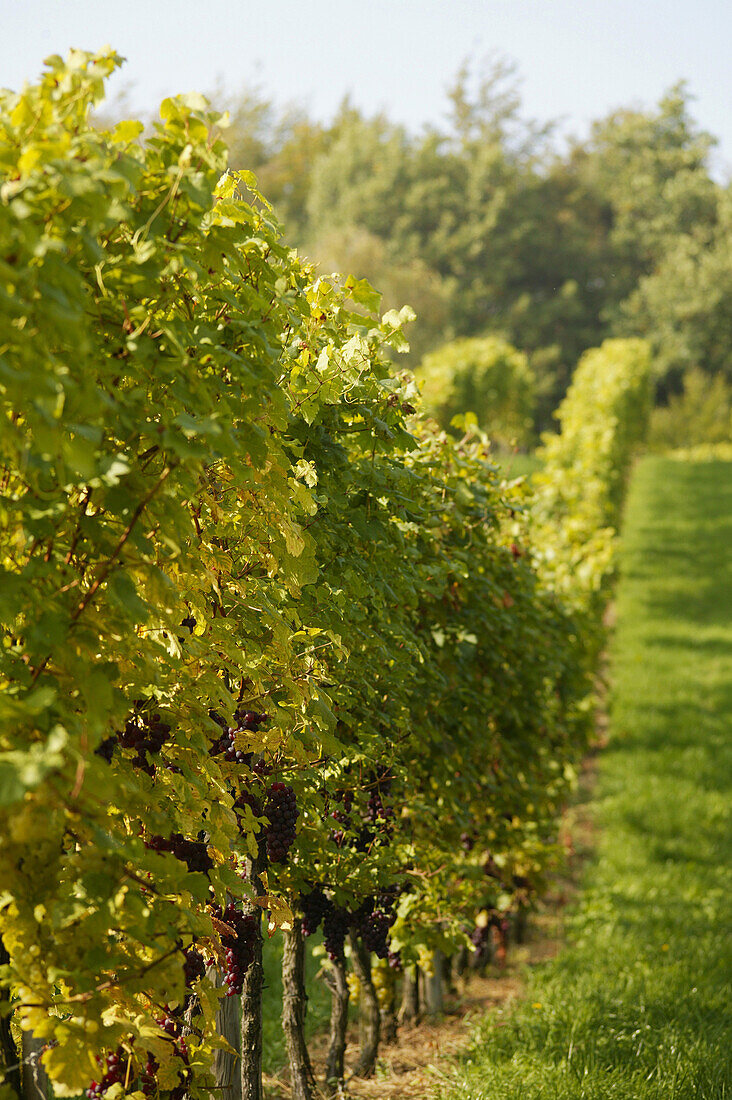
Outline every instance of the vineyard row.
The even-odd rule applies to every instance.
[[[262,927],[285,938],[285,1021],[295,1086],[306,1097],[312,1084],[303,1034],[302,940],[322,926],[334,1009],[328,1076],[343,1077],[347,944],[354,971],[376,1005],[359,1072],[372,1069],[380,1031],[374,975],[387,992],[441,955],[484,949],[527,911],[558,855],[557,820],[592,730],[592,691],[625,474],[649,405],[649,358],[640,340],[610,341],[583,357],[534,481],[506,480],[469,417],[447,434],[422,415],[416,382],[396,366],[410,310],[379,315],[379,296],[364,280],[324,278],[286,245],[252,175],[228,173],[220,118],[197,96],[164,101],[156,131],[142,142],[139,122],[99,133],[88,121],[116,57],[52,58],[40,84],[3,97],[0,118],[0,474],[2,482],[0,545],[0,918],[2,1046],[8,1087],[20,1091],[16,1065],[32,1034],[57,1095],[207,1097],[223,1062],[221,990],[242,1007],[240,1058],[244,1097],[260,1096]]]

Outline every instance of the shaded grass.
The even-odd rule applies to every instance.
[[[263,1005],[263,1069],[266,1074],[275,1075],[284,1067],[287,1061],[285,1040],[281,1020],[283,990],[282,983],[282,937],[278,934],[270,941],[265,942],[263,956],[264,978]],[[306,939],[305,980],[308,998],[305,1026],[307,1040],[327,1028],[330,1016],[331,996],[323,982],[315,978],[322,965],[322,959],[313,954],[313,944],[323,942],[319,935]]]
[[[527,999],[515,1009],[485,1017],[477,1027],[470,1050],[453,1071],[454,1085],[437,1093],[444,1100],[570,1100],[721,1100],[732,1096],[732,836],[730,821],[732,756],[732,464],[713,462],[682,464],[651,457],[636,470],[627,505],[617,609],[617,627],[612,649],[611,740],[602,758],[593,815],[601,828],[598,843],[570,929],[571,946],[556,961],[532,975]]]

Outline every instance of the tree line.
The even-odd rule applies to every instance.
[[[448,90],[446,122],[414,134],[382,113],[369,117],[346,99],[331,122],[318,121],[301,108],[281,108],[257,90],[229,97],[230,126],[225,133],[233,167],[252,169],[286,229],[287,239],[320,263],[322,271],[353,271],[382,289],[387,305],[411,304],[418,318],[408,330],[413,365],[428,352],[455,338],[496,335],[525,352],[536,381],[534,427],[548,429],[581,352],[613,336],[641,336],[651,341],[660,405],[681,394],[689,372],[703,372],[692,385],[706,387],[716,377],[715,408],[730,401],[726,387],[732,372],[732,201],[728,187],[714,180],[709,162],[716,140],[695,122],[689,90],[680,82],[649,109],[622,108],[593,123],[588,136],[558,147],[555,125],[540,125],[524,117],[515,72],[504,62],[463,67]]]

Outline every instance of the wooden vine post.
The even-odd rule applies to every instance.
[[[263,1042],[262,1035],[263,951],[262,909],[255,905],[245,905],[244,910],[254,918],[253,944],[253,957],[245,975],[241,998],[241,1100],[263,1100],[262,1067]],[[249,879],[256,895],[261,897],[265,892],[259,876],[265,863],[261,850],[256,859],[248,862]]]
[[[295,917],[292,929],[284,933],[282,970],[283,992],[282,1022],[287,1048],[290,1071],[292,1100],[313,1100],[314,1078],[304,1034],[304,1026],[307,1001],[304,976],[304,941],[299,919]]]
[[[330,989],[332,997],[329,1042],[325,1076],[327,1089],[332,1096],[341,1091],[344,1077],[344,1064],[348,1018],[349,990],[347,982],[345,961],[341,958],[332,961],[330,969],[325,972],[324,979]]]
[[[358,1061],[354,1070],[354,1075],[362,1077],[370,1077],[375,1070],[380,1038],[380,1010],[377,995],[372,981],[370,955],[358,934],[352,929],[349,935],[352,953],[351,957],[354,970],[361,988],[361,1008],[362,1014],[361,1048]]]

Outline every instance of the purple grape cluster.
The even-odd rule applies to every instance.
[[[366,851],[377,838],[380,844],[388,844],[393,834],[393,823],[394,811],[392,805],[384,802],[384,795],[390,791],[392,781],[390,769],[382,765],[370,777],[370,791],[365,813],[362,819],[365,827],[361,829],[357,849]],[[371,831],[375,827],[376,832]]]
[[[331,902],[320,887],[315,887],[309,894],[301,895],[301,904],[303,911],[303,916],[301,924],[303,936],[309,936],[316,932],[321,922],[331,907]]]
[[[205,964],[202,954],[194,947],[189,947],[184,954],[184,979],[186,987],[190,988],[194,981],[202,977],[205,972]]]
[[[152,1053],[148,1051],[144,1068],[140,1078],[141,1084],[141,1090],[145,1096],[150,1097],[155,1093],[157,1086],[157,1073],[159,1068],[159,1064]]]
[[[253,813],[257,818],[263,816],[263,811],[261,802],[258,797],[249,790],[245,788],[241,788],[234,803],[234,810],[242,810],[247,804],[251,809]]]
[[[347,841],[347,834],[346,830],[351,826],[351,818],[348,812],[340,810],[335,810],[330,813],[330,818],[343,828],[330,830],[329,839],[339,848],[343,847]]]
[[[256,732],[262,724],[268,720],[268,715],[264,713],[259,713],[247,710],[243,711],[236,711],[236,717],[240,724],[240,728],[252,732]]]
[[[110,764],[117,746],[134,749],[135,754],[132,760],[133,766],[144,771],[152,777],[155,773],[155,767],[147,757],[159,754],[169,737],[172,727],[167,723],[162,721],[160,714],[155,714],[148,720],[137,714],[128,720],[123,731],[103,740],[94,752]]]
[[[133,766],[142,769],[152,776],[155,771],[154,765],[148,761],[148,756],[157,755],[169,737],[171,726],[167,723],[163,722],[159,714],[155,714],[148,722],[138,716],[127,721],[123,732],[118,735],[119,744],[124,748],[131,748],[135,750],[135,755],[132,760]]]
[[[492,950],[492,933],[490,923],[483,926],[477,926],[471,931],[470,938],[474,953],[474,961],[476,965],[481,966],[488,962],[491,956]]]
[[[238,723],[237,727],[228,727],[225,721],[216,712],[210,711],[210,715],[222,729],[222,733],[214,742],[209,751],[211,756],[224,755],[227,761],[239,763],[250,763],[253,754],[243,752],[236,747],[236,734],[242,731],[256,732],[268,716],[251,711],[237,712],[235,718]]]
[[[126,1075],[126,1064],[124,1060],[124,1048],[118,1047],[116,1051],[108,1054],[104,1059],[98,1055],[97,1061],[100,1065],[105,1067],[105,1071],[99,1081],[92,1080],[86,1092],[86,1096],[91,1100],[99,1100],[108,1088],[117,1083],[123,1083]]]
[[[388,916],[380,910],[376,910],[363,919],[360,929],[362,938],[367,949],[376,954],[378,958],[385,959],[388,955],[388,937],[392,922]]]
[[[156,1021],[159,1025],[166,1033],[170,1037],[175,1039],[180,1035],[181,1025],[179,1021],[174,1017],[169,1014],[163,1017],[158,1017]]]
[[[263,759],[255,760],[251,766],[251,770],[260,781],[267,777],[272,773],[273,769],[272,765],[267,764]]]
[[[118,741],[116,736],[106,738],[98,745],[94,752],[109,764],[111,763]]]
[[[334,797],[337,802],[342,803],[346,814],[350,813],[352,809],[354,800],[354,791],[351,789],[338,789],[335,793]]]
[[[222,747],[223,754],[226,760],[230,762],[243,763],[248,762],[247,758],[251,759],[251,754],[246,753],[237,748],[236,743],[236,735],[238,731],[233,727],[228,729],[224,737],[220,739],[223,742]]]
[[[469,853],[474,848],[475,842],[475,836],[468,832],[461,832],[460,839],[461,847],[465,853]]]
[[[265,835],[268,860],[274,863],[284,863],[289,851],[296,838],[296,825],[298,813],[295,791],[289,786],[278,781],[269,787],[263,814],[269,822]]]
[[[385,892],[381,894],[377,900],[367,899],[360,908],[357,915],[359,932],[367,949],[376,954],[379,959],[386,959],[389,954],[388,942],[390,930],[396,919],[394,908],[394,891]]]
[[[389,951],[388,953],[388,964],[390,968],[396,971],[401,971],[403,967],[400,951]]]
[[[328,957],[333,961],[343,960],[344,950],[345,938],[349,928],[350,920],[348,911],[332,904],[324,916],[323,925],[324,946]]]
[[[178,1084],[166,1093],[168,1100],[182,1100],[189,1093],[191,1074],[186,1040],[183,1034],[183,1018],[181,1009],[172,1010],[167,1008],[165,1017],[158,1017],[156,1021],[172,1042],[174,1053],[183,1063],[182,1067],[178,1070]],[[156,1079],[158,1064],[152,1053],[147,1051],[147,1061],[144,1072],[141,1076],[142,1082],[142,1091],[148,1096],[155,1092],[157,1084]]]
[[[195,841],[187,839],[179,833],[171,834],[172,850],[175,857],[186,864],[190,872],[207,873],[213,866],[213,861],[208,853],[207,844],[203,841]]]
[[[154,851],[162,853],[169,852],[182,862],[185,862],[190,872],[207,873],[213,866],[213,862],[209,854],[206,842],[189,840],[179,833],[172,833],[167,840],[160,835],[153,835],[145,840],[145,846]]]
[[[245,975],[254,958],[257,928],[257,919],[252,915],[245,914],[231,901],[223,912],[217,905],[213,909],[213,914],[231,930],[222,935],[222,944],[226,952],[226,968],[224,980],[227,987],[226,996],[231,996],[241,994]]]
[[[385,805],[379,790],[372,790],[369,797],[365,816],[365,820],[371,824],[375,824],[381,820],[386,820],[393,816],[393,808],[389,805]]]

